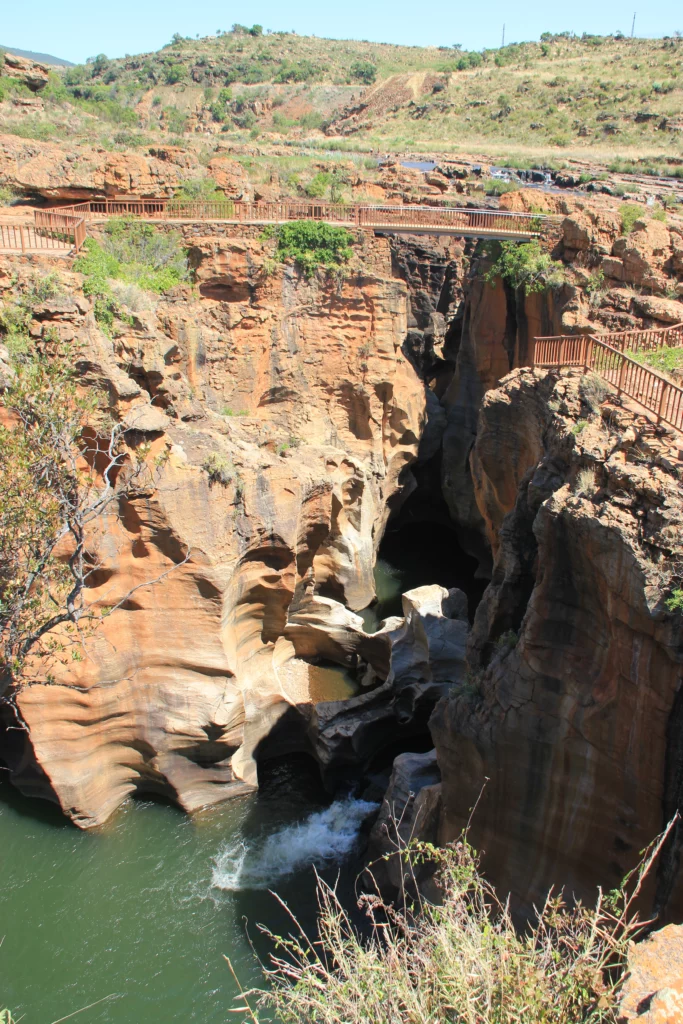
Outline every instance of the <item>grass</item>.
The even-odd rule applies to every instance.
[[[683,103],[680,63],[682,44],[676,39],[626,39],[620,36],[576,37],[562,33],[537,41],[469,53],[450,47],[408,47],[362,41],[322,39],[283,32],[253,34],[239,30],[197,40],[178,37],[158,52],[112,60],[102,59],[68,70],[50,90],[91,114],[148,128],[159,123],[163,107],[179,110],[178,131],[185,129],[183,119],[197,103],[210,121],[218,118],[226,129],[272,130],[276,112],[283,132],[318,131],[321,123],[332,120],[362,88],[381,89],[392,75],[418,74],[399,102],[370,105],[352,129],[356,139],[336,141],[347,147],[355,144],[404,151],[410,148],[479,150],[494,143],[504,157],[511,148],[531,152],[540,144],[556,159],[566,151],[585,155],[603,150],[619,169],[643,171],[648,168],[683,175],[677,135],[666,126],[680,116]],[[239,98],[257,98],[267,102],[256,110],[236,108]],[[137,106],[144,97],[151,100],[141,117]],[[628,162],[618,155],[628,148]],[[163,102],[152,108],[154,96]],[[326,149],[331,140],[319,140]]]
[[[568,904],[561,893],[548,895],[523,932],[514,927],[509,906],[480,874],[478,859],[466,839],[442,850],[422,843],[396,848],[403,867],[403,909],[387,905],[376,892],[359,897],[369,919],[369,937],[362,936],[350,921],[333,888],[318,880],[319,939],[312,942],[294,917],[289,937],[276,936],[264,929],[276,946],[266,973],[269,988],[241,993],[240,1006],[232,1010],[254,1023],[276,1020],[282,1024],[443,1024],[596,1024],[616,1021],[620,982],[626,967],[630,940],[640,928],[633,908],[644,879],[674,822],[648,851],[641,867],[608,896],[599,891],[595,905]],[[435,866],[440,899],[436,904],[420,896],[414,879],[427,861]]]
[[[650,351],[627,352],[628,356],[640,364],[648,366],[667,376],[675,375],[679,384],[683,373],[683,348],[675,348],[671,347]]]

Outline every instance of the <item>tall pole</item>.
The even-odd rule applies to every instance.
[[[505,45],[505,23],[503,24],[502,37],[502,42],[501,46],[504,47]]]
[[[636,12],[634,12],[633,17],[631,34],[631,38],[635,37],[634,36],[634,29],[636,16]]]

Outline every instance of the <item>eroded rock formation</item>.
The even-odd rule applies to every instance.
[[[503,891],[511,891],[527,908],[559,880],[576,895],[589,896],[597,885],[616,886],[680,804],[679,755],[680,736],[681,618],[665,605],[673,565],[681,555],[683,512],[680,466],[646,420],[609,403],[601,408],[589,378],[519,370],[485,395],[472,460],[477,504],[495,552],[493,578],[476,615],[469,653],[474,685],[440,703],[431,723],[443,779],[442,841],[455,839],[480,796],[471,834],[475,846],[484,851],[486,872]],[[657,880],[651,879],[649,900],[661,908],[681,905],[678,836],[665,851]]]
[[[200,300],[183,291],[119,324],[111,341],[98,330],[87,302],[70,296],[36,307],[32,332],[38,340],[56,330],[72,348],[83,382],[100,390],[105,405],[127,426],[130,445],[147,444],[149,474],[90,544],[101,568],[91,582],[90,599],[107,608],[131,594],[87,645],[87,657],[70,665],[54,664],[52,682],[23,688],[15,699],[25,728],[11,756],[16,783],[27,791],[54,796],[75,822],[86,827],[103,821],[130,791],[159,788],[190,810],[256,783],[256,759],[281,747],[277,721],[288,714],[285,747],[308,750],[310,709],[320,695],[312,695],[308,665],[320,657],[345,665],[368,661],[381,682],[391,663],[385,638],[367,638],[354,611],[373,600],[373,559],[391,503],[400,497],[402,472],[416,456],[424,413],[423,386],[401,351],[406,332],[406,288],[398,280],[357,274],[342,284],[303,281],[292,268],[264,275],[262,242],[209,244],[196,240]]]

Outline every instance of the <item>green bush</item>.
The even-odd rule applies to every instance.
[[[182,246],[179,232],[163,232],[144,222],[125,218],[115,218],[107,223],[103,243],[91,238],[86,239],[84,253],[75,261],[74,268],[85,276],[83,293],[93,297],[95,318],[106,333],[111,333],[117,311],[117,303],[112,293],[110,279],[116,279],[159,294],[166,292],[188,277],[187,254]]]
[[[487,282],[493,284],[499,276],[515,289],[523,288],[527,294],[541,291],[548,287],[557,287],[564,283],[565,271],[562,264],[552,260],[551,256],[543,250],[536,239],[526,243],[519,243],[512,241],[499,242],[500,250],[498,257],[494,260],[485,276]]]
[[[683,611],[683,589],[678,588],[673,590],[671,595],[665,602],[666,606],[669,611]]]
[[[165,83],[171,85],[176,84],[184,80],[187,76],[187,68],[182,64],[174,63],[166,66],[164,73],[164,79]]]
[[[163,112],[164,116],[164,122],[169,131],[173,134],[181,135],[185,132],[187,125],[187,117],[174,106],[169,106],[164,108]]]
[[[635,222],[643,216],[643,208],[634,204],[622,204],[620,211],[621,224],[623,233],[627,236],[633,229]]]
[[[305,187],[305,191],[308,196],[312,198],[322,198],[329,188],[331,180],[331,175],[327,172],[320,172],[317,173]]]
[[[349,72],[352,80],[358,81],[368,85],[372,84],[376,81],[377,71],[375,66],[371,61],[363,60],[357,60],[351,63]]]
[[[282,225],[277,232],[278,239],[276,253],[279,260],[284,261],[291,258],[300,268],[307,279],[312,278],[318,267],[323,267],[330,271],[339,270],[351,259],[353,252],[351,245],[354,238],[347,229],[316,221],[298,221]]]

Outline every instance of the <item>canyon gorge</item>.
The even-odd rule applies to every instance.
[[[583,900],[617,886],[683,805],[681,766],[683,623],[673,598],[683,575],[683,450],[679,436],[582,369],[532,368],[535,337],[661,327],[683,321],[683,222],[641,215],[626,235],[613,200],[521,190],[500,199],[500,208],[553,214],[540,243],[563,271],[556,283],[531,291],[493,274],[494,249],[473,239],[356,232],[345,272],[304,274],[297,265],[277,260],[276,238],[258,226],[193,222],[154,225],[186,249],[192,278],[157,296],[117,284],[114,320],[105,327],[79,265],[35,255],[0,256],[0,300],[30,308],[27,333],[40,353],[61,345],[91,406],[87,429],[92,440],[117,427],[137,473],[87,535],[87,601],[100,617],[74,657],[71,646],[42,649],[28,660],[28,682],[12,683],[2,700],[0,748],[13,784],[22,794],[50,801],[77,827],[90,831],[116,820],[129,797],[153,794],[191,813],[253,793],[275,762],[300,758],[315,770],[329,796],[363,798],[370,859],[390,855],[396,835],[452,844],[466,827],[487,875],[523,916],[555,885]],[[86,197],[119,182],[118,157],[77,177],[39,148],[21,155],[21,184],[48,200]],[[683,915],[682,829],[677,821],[643,890],[643,911],[664,924]],[[388,612],[377,601],[377,568],[407,556],[420,565]],[[159,155],[124,171],[132,194],[155,194],[154,174],[168,175],[167,157]],[[231,198],[254,198],[247,176],[226,157],[209,168]],[[400,864],[389,857],[382,885],[393,894],[401,889]],[[0,387],[13,385],[12,353],[1,345]],[[396,167],[383,187],[399,190],[417,177]],[[35,299],[37,281],[47,276],[51,294]],[[88,234],[102,240],[106,224],[93,222]]]

